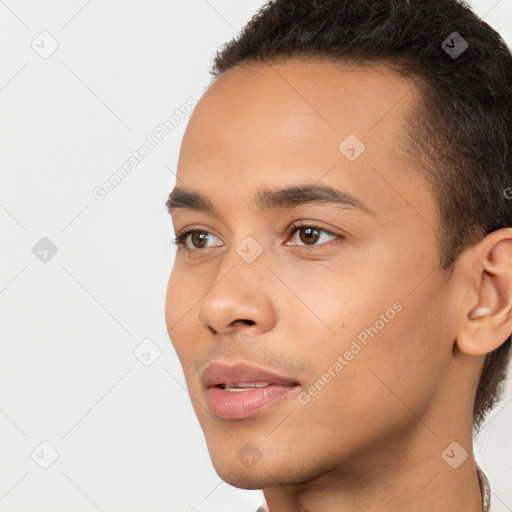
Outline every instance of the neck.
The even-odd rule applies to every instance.
[[[470,432],[464,436],[444,434],[436,437],[422,425],[421,432],[410,438],[388,443],[389,448],[377,452],[374,446],[364,454],[358,454],[358,459],[328,470],[303,483],[267,488],[263,490],[269,512],[373,512],[377,510],[381,512],[446,512],[482,512],[482,497],[472,450],[472,437]],[[458,443],[468,452],[468,458],[454,470],[442,457],[442,453],[454,465],[461,452],[446,449],[454,439],[459,439]]]

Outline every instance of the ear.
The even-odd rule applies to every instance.
[[[505,342],[512,332],[512,228],[503,228],[489,234],[470,250],[469,256],[463,261],[465,278],[464,283],[470,286],[465,295],[464,306],[457,331],[457,346],[462,352],[472,355],[483,355],[493,351]]]

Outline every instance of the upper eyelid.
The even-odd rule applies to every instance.
[[[303,221],[299,220],[290,223],[288,228],[286,229],[286,233],[289,233],[296,229],[303,227],[313,227],[319,230],[326,232],[333,235],[340,236],[349,236],[339,228],[338,229],[343,232],[338,234],[330,228],[322,227],[319,223],[323,222],[315,220],[307,221]],[[188,232],[195,232],[195,231],[208,233],[218,237],[212,230],[197,226],[192,225],[192,226],[183,228],[180,230],[174,230],[177,236],[181,233],[182,234]],[[275,227],[270,230],[276,232],[278,231]]]
[[[292,223],[287,230],[286,234],[291,233],[301,228],[305,228],[310,227],[314,228],[334,236],[345,236],[343,235],[339,235],[328,229],[320,226],[313,223],[297,223],[299,224]],[[189,228],[185,228],[180,231],[175,236],[184,236],[196,232],[211,234],[218,238],[215,234],[210,231],[209,230],[197,227],[193,227]]]

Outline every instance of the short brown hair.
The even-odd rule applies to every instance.
[[[421,91],[421,102],[409,115],[408,156],[431,185],[441,217],[438,239],[441,267],[449,273],[460,253],[489,233],[512,224],[512,197],[506,193],[512,185],[512,55],[500,35],[473,12],[468,4],[461,0],[274,0],[264,5],[245,26],[240,34],[217,51],[210,73],[215,77],[236,66],[246,66],[292,58],[314,58],[359,65],[382,63],[404,76],[412,78]],[[474,427],[478,430],[486,415],[501,398],[509,360],[511,336],[499,348],[487,355],[481,372],[474,403]],[[459,55],[449,51],[455,44],[459,45]]]

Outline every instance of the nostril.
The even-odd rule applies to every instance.
[[[231,323],[234,325],[238,322],[242,322],[248,325],[254,325],[255,323],[254,321],[247,319],[239,319]]]

